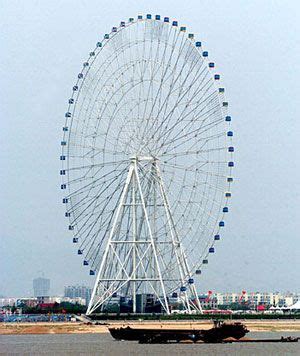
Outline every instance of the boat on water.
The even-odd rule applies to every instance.
[[[244,324],[239,322],[227,323],[220,321],[215,321],[213,327],[209,329],[191,329],[179,328],[175,329],[141,328],[133,328],[129,326],[120,328],[110,327],[109,330],[112,336],[117,340],[125,340],[138,341],[141,343],[160,343],[179,342],[186,341],[212,343],[219,343],[226,339],[231,338],[238,340],[245,336],[249,331]]]

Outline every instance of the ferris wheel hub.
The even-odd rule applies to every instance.
[[[130,159],[132,162],[134,161],[138,162],[137,161],[156,161],[160,160],[156,157],[152,156],[144,156],[134,155],[136,156],[131,156]]]

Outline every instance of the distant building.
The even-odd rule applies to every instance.
[[[202,295],[198,296],[200,303],[202,309],[217,309],[218,305],[218,301],[216,297],[216,296],[205,295]]]
[[[76,286],[66,286],[64,289],[64,296],[69,298],[72,299],[81,298],[85,300],[87,306],[91,298],[92,289],[90,287],[84,286],[74,285]]]
[[[16,301],[15,306],[18,307],[26,306],[29,307],[36,307],[38,303],[38,299],[36,298],[18,298]]]
[[[54,296],[49,298],[49,302],[56,303],[61,303],[66,302],[74,304],[79,304],[85,306],[86,304],[86,299],[79,297],[74,298],[58,296],[56,297]]]
[[[15,305],[18,298],[14,297],[13,298],[9,298],[5,297],[7,298],[0,298],[0,307],[4,307],[9,306],[11,307]]]
[[[45,297],[49,297],[50,293],[50,279],[40,277],[35,279],[34,278],[33,283],[34,297],[45,299]]]
[[[263,292],[248,292],[244,291],[240,293],[216,293],[214,296],[216,297],[218,306],[226,306],[230,307],[234,303],[246,305],[252,309],[256,309],[258,306],[263,306],[267,309],[272,306],[283,306],[288,307],[300,299],[299,294],[295,293]]]

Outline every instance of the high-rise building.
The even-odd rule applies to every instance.
[[[76,286],[66,286],[64,289],[64,296],[67,297],[74,299],[79,297],[85,299],[86,301],[86,305],[88,304],[91,298],[92,289],[90,287],[84,286],[74,285]]]
[[[34,296],[39,298],[40,297],[49,297],[50,293],[50,279],[45,278],[41,277],[39,277],[33,280],[33,284]]]

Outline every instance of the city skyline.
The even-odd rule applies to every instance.
[[[0,294],[29,296],[32,291],[32,279],[36,277],[36,271],[43,270],[51,281],[51,291],[55,294],[68,284],[93,284],[93,279],[82,265],[73,245],[71,234],[67,231],[60,191],[59,163],[61,131],[68,97],[81,63],[102,34],[124,18],[150,12],[175,18],[202,39],[212,58],[218,64],[224,77],[234,125],[236,154],[232,203],[222,238],[214,256],[203,271],[198,288],[199,293],[209,290],[297,290],[299,286],[299,179],[298,156],[299,110],[298,103],[299,82],[295,79],[299,74],[299,43],[290,38],[290,33],[300,31],[295,15],[299,10],[299,5],[292,2],[289,8],[277,3],[271,6],[256,0],[245,7],[229,1],[207,1],[202,3],[198,14],[192,10],[200,5],[195,1],[190,2],[189,8],[182,8],[182,3],[162,4],[156,0],[151,3],[153,12],[145,2],[126,4],[115,0],[111,10],[104,14],[101,9],[112,6],[106,1],[101,6],[94,0],[87,6],[81,1],[74,10],[68,3],[58,5],[28,2],[17,6],[12,2],[6,2],[1,14],[3,26],[3,51],[1,55],[1,116],[6,119],[1,121],[1,161],[3,169],[1,175],[1,262]],[[277,82],[285,83],[285,87],[277,86]],[[281,60],[286,52],[288,58]]]

